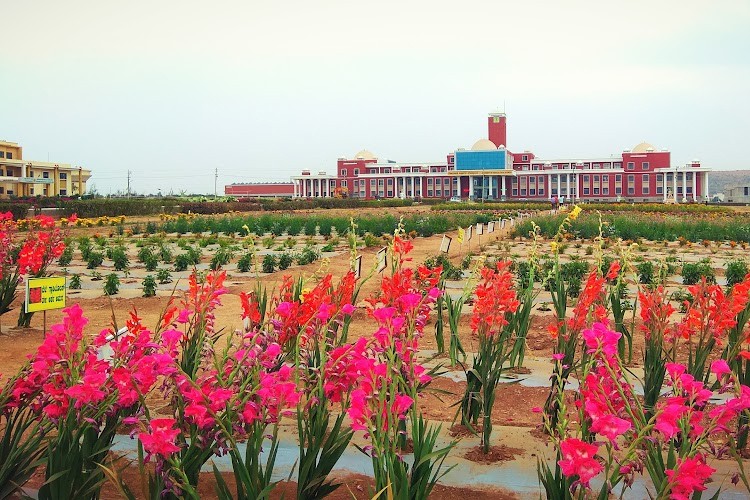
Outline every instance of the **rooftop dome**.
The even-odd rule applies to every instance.
[[[496,145],[491,141],[487,139],[480,139],[474,143],[471,149],[473,151],[489,151],[498,149]]]
[[[642,142],[634,147],[631,151],[631,152],[636,153],[643,153],[656,151],[656,147],[651,144],[644,142]]]
[[[365,149],[360,151],[355,155],[354,159],[361,160],[372,160],[376,159],[376,156],[370,151]]]

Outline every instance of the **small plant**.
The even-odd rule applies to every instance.
[[[160,284],[164,284],[172,282],[172,279],[171,274],[169,270],[165,268],[162,268],[157,270],[157,279]]]
[[[262,242],[263,246],[267,249],[269,249],[274,246],[275,238],[272,236],[267,237],[263,238]]]
[[[157,286],[155,278],[151,275],[147,275],[142,282],[143,297],[151,297],[156,295],[156,290]]]
[[[69,284],[69,288],[75,290],[81,289],[81,279],[80,275],[76,274],[71,277]]]
[[[321,252],[331,252],[335,251],[335,249],[332,243],[331,244],[330,242],[321,248]]]
[[[727,263],[726,278],[728,287],[732,287],[736,284],[742,282],[749,271],[747,263],[743,260],[734,260]]]
[[[709,284],[716,283],[714,271],[709,262],[703,260],[697,263],[684,263],[682,270],[683,285],[692,285],[697,284],[704,276]]]
[[[639,263],[636,267],[639,278],[639,283],[647,285],[653,285],[655,280],[654,267],[653,263],[650,261],[646,261]]]
[[[157,226],[155,222],[150,221],[146,223],[145,230],[146,234],[155,234],[158,230]],[[135,234],[135,229],[134,232]]]
[[[379,238],[370,233],[365,233],[364,238],[364,243],[365,247],[373,247],[378,246],[382,244],[382,240]]]
[[[262,263],[262,271],[265,273],[273,273],[277,265],[277,261],[276,257],[272,254],[268,254],[264,256]]]
[[[68,245],[65,248],[58,259],[59,265],[65,267],[71,264],[73,255],[73,251],[72,247]]]
[[[103,278],[102,274],[96,271],[93,271],[91,274],[91,281],[101,281]]]
[[[472,254],[468,254],[462,259],[461,264],[461,269],[465,269],[464,270],[468,269],[471,265],[473,259],[473,255]]]
[[[144,262],[145,269],[150,272],[155,271],[158,265],[158,258],[153,254],[149,254]]]
[[[293,249],[296,244],[296,240],[292,237],[288,237],[284,242],[284,246],[288,249]]]
[[[293,256],[289,253],[285,252],[280,254],[278,258],[278,266],[280,270],[285,270],[290,267],[293,262]]]
[[[88,269],[95,269],[102,265],[105,256],[101,253],[93,250],[88,253],[88,257],[86,260]]]
[[[142,246],[144,247],[141,247],[137,254],[138,261],[142,263],[144,263],[151,257],[153,257],[153,252],[151,247],[147,246]]]
[[[594,250],[593,246],[590,245],[586,247],[585,253],[588,257],[589,256],[593,255],[594,251]]]
[[[176,272],[186,271],[193,261],[191,257],[188,253],[179,254],[175,257],[174,264],[174,268]]]
[[[107,275],[103,286],[104,294],[109,296],[117,294],[119,292],[119,288],[120,282],[118,277],[116,273],[111,273]]]
[[[161,244],[159,251],[159,256],[162,262],[167,263],[171,263],[173,258],[173,256],[172,252],[169,247],[165,244]]]
[[[124,248],[119,246],[112,249],[111,254],[111,258],[114,264],[115,269],[119,271],[126,271],[129,266],[129,260],[126,253]]]
[[[252,269],[253,261],[252,263],[253,257],[253,253],[244,253],[239,259],[237,263],[237,267],[238,271],[243,273],[248,272]]]
[[[320,258],[319,252],[311,245],[307,245],[300,253],[297,257],[297,263],[300,265],[305,265],[314,262]]]
[[[226,265],[230,262],[232,255],[230,251],[221,247],[214,255],[211,261],[210,266],[210,270],[216,270]]]

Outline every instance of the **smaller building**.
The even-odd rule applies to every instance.
[[[725,203],[750,203],[750,185],[745,184],[743,185],[736,185],[725,188],[724,198]]]
[[[252,198],[271,197],[281,197],[290,198],[294,196],[295,192],[292,182],[268,182],[266,183],[235,183],[225,186],[224,191],[225,195],[230,196],[234,196],[239,198],[248,197]]]
[[[86,193],[86,183],[91,177],[90,170],[68,164],[51,162],[28,161],[23,159],[22,147],[17,143],[5,141],[0,141],[0,198],[42,196],[67,196],[80,195]]]

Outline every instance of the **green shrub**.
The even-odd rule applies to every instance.
[[[142,282],[142,289],[144,297],[151,297],[156,295],[156,290],[157,286],[156,281],[152,275],[147,275]]]
[[[704,260],[697,263],[684,263],[682,270],[683,285],[693,285],[698,283],[702,277],[705,277],[707,282],[712,284],[715,283],[715,275],[710,263]]]
[[[144,262],[145,269],[150,272],[155,271],[158,265],[158,258],[153,254],[149,254]]]
[[[80,275],[76,274],[71,277],[69,284],[69,288],[74,290],[81,289],[81,279]]]
[[[59,265],[64,267],[70,265],[73,257],[73,248],[69,245],[65,247],[58,260]]]
[[[189,266],[193,264],[193,260],[188,252],[176,255],[174,262],[174,269],[178,272],[187,270]]]
[[[158,232],[158,228],[155,222],[150,221],[146,223],[145,230],[146,234],[154,234]]]
[[[153,257],[153,252],[152,248],[148,246],[143,246],[145,247],[140,248],[137,254],[138,261],[142,263],[145,263],[148,258]]]
[[[172,282],[171,274],[169,270],[165,268],[162,268],[157,271],[157,280],[158,280],[160,284],[164,284]]]
[[[463,276],[463,272],[461,268],[454,266],[445,254],[442,253],[425,260],[425,266],[430,269],[434,269],[441,265],[442,269],[441,274],[442,279],[449,280],[460,280]]]
[[[231,260],[232,255],[230,251],[223,248],[219,248],[212,258],[210,265],[210,270],[216,270],[228,264]]]
[[[161,244],[160,246],[159,253],[159,257],[163,263],[171,263],[172,261],[173,255],[169,247],[165,244]]]
[[[119,289],[120,282],[118,277],[116,273],[111,273],[106,276],[103,288],[105,295],[114,295],[118,293]]]
[[[335,251],[335,249],[332,243],[329,243],[327,244],[321,248],[321,252],[331,252]]]
[[[101,266],[104,260],[104,255],[99,252],[91,250],[88,254],[88,258],[86,260],[88,269],[95,269],[100,266]]]
[[[129,261],[128,257],[124,248],[119,246],[112,249],[111,254],[111,258],[114,264],[115,269],[119,271],[124,271],[128,269],[129,265]]]
[[[277,261],[276,257],[272,254],[268,254],[264,256],[262,263],[262,271],[265,273],[273,273],[277,265]]]
[[[285,251],[284,253],[280,254],[278,258],[278,266],[280,270],[285,270],[290,267],[293,262],[293,256]]]
[[[381,245],[382,243],[382,239],[373,235],[373,234],[369,233],[365,233],[364,238],[364,245],[368,248]]]
[[[320,258],[319,252],[312,246],[308,245],[299,254],[296,259],[299,265],[305,265],[314,262]]]
[[[743,260],[735,260],[727,262],[726,278],[727,282],[727,286],[732,287],[736,284],[742,282],[749,271],[747,263]]]
[[[238,271],[243,273],[248,272],[252,269],[252,265],[253,253],[244,253],[239,259],[237,263],[237,267]]]
[[[639,283],[647,285],[653,285],[655,279],[654,266],[651,261],[645,261],[638,264],[636,268],[639,278]]]

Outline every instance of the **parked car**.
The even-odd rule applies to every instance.
[[[462,201],[461,197],[456,196],[452,196],[448,201],[452,203],[461,203]]]

